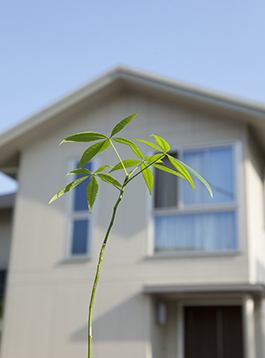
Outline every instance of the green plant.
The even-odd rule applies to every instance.
[[[88,358],[91,358],[92,330],[92,310],[104,252],[111,229],[114,223],[117,209],[122,199],[126,186],[141,173],[151,196],[154,181],[152,172],[149,168],[152,166],[158,169],[182,178],[188,182],[194,191],[194,184],[190,174],[191,173],[197,177],[206,187],[212,196],[212,192],[208,183],[196,172],[191,168],[174,157],[170,155],[170,145],[162,138],[156,135],[151,135],[156,143],[144,140],[136,139],[152,148],[157,153],[151,156],[144,157],[137,145],[130,140],[122,137],[115,137],[115,135],[123,129],[139,113],[135,113],[125,118],[114,127],[109,137],[97,132],[84,132],[71,135],[65,138],[60,144],[64,142],[87,142],[98,141],[97,143],[90,146],[83,154],[80,160],[79,168],[71,171],[66,175],[83,174],[84,176],[73,181],[53,196],[50,203],[63,195],[73,189],[82,182],[86,180],[88,181],[86,188],[86,195],[89,211],[91,212],[97,196],[99,184],[97,178],[111,185],[118,190],[118,197],[113,209],[111,219],[104,238],[100,252],[96,273],[90,299],[88,321]],[[112,147],[118,158],[119,162],[114,166],[108,164],[100,167],[94,173],[82,167],[98,154],[110,147]],[[122,160],[120,154],[115,146],[115,142],[129,146],[139,159],[128,159]],[[122,184],[115,178],[109,174],[101,173],[111,167],[110,173],[120,170],[124,170],[124,179]],[[164,165],[163,160],[166,156],[174,169],[170,169]]]

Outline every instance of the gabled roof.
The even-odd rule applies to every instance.
[[[171,101],[178,102],[192,106],[201,107],[208,110],[219,111],[223,111],[227,116],[243,121],[252,125],[259,139],[261,145],[265,150],[265,106],[251,102],[235,98],[199,88],[168,79],[125,67],[117,67],[85,86],[55,103],[7,131],[0,136],[0,168],[6,165],[11,166],[16,166],[18,155],[21,148],[32,140],[60,126],[63,122],[71,119],[73,114],[76,109],[89,108],[89,106],[94,105],[114,96],[124,90],[141,92]]]

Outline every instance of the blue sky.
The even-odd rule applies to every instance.
[[[73,0],[2,0],[0,4],[0,43],[1,47],[0,64],[0,134],[28,117],[83,85],[117,65],[122,64],[199,86],[265,104],[265,0],[224,0],[220,1],[212,0],[163,0],[126,0],[101,0],[95,1]],[[0,175],[0,194],[15,190],[15,186]]]

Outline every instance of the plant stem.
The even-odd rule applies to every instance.
[[[127,184],[140,174],[145,170],[154,164],[160,159],[163,157],[163,153],[160,158],[158,158],[153,162],[149,163],[143,170],[141,170],[129,179],[128,178]],[[133,170],[130,174],[130,175],[133,174],[134,171]],[[138,169],[140,166],[139,164]]]
[[[120,162],[123,168],[124,172],[127,178],[128,174],[127,171],[119,154],[116,148],[111,140],[110,141],[110,142]]]
[[[125,188],[128,183],[128,176],[126,176],[122,187],[120,190],[119,196],[113,208],[113,211],[111,219],[107,230],[105,236],[104,240],[102,244],[99,256],[96,273],[92,290],[91,294],[89,307],[88,324],[88,358],[91,358],[92,336],[92,313],[95,294],[99,278],[100,271],[104,252],[109,235],[115,219],[117,209],[122,199],[124,191]]]

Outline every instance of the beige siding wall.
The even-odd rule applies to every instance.
[[[242,156],[239,166],[242,174],[246,133],[246,128],[241,124],[221,117],[147,98],[125,95],[85,113],[76,114],[72,121],[48,136],[40,139],[22,151],[19,178],[20,183],[14,220],[13,245],[9,280],[8,301],[4,325],[4,335],[2,358],[32,358],[37,356],[41,358],[86,356],[86,328],[87,306],[100,246],[117,192],[102,184],[93,215],[92,259],[88,261],[78,261],[68,262],[64,260],[67,232],[66,217],[67,195],[49,206],[50,197],[67,183],[64,179],[70,159],[79,157],[86,145],[69,143],[57,146],[64,137],[73,133],[87,130],[98,131],[108,134],[117,122],[129,114],[141,110],[141,114],[121,134],[131,139],[139,137],[147,139],[149,134],[158,134],[166,139],[175,147],[182,145],[194,145],[222,143],[227,140],[241,142]],[[149,237],[147,228],[151,220],[150,201],[145,187],[139,177],[128,189],[121,204],[105,254],[99,288],[96,297],[94,320],[94,358],[124,356],[128,358],[152,357],[151,339],[157,346],[156,337],[160,335],[159,328],[154,325],[154,306],[149,298],[142,294],[143,285],[151,284],[247,283],[248,279],[248,264],[245,223],[243,219],[244,209],[240,212],[242,228],[240,240],[241,252],[237,256],[181,257],[159,259],[147,258],[147,250]],[[111,160],[117,161],[111,150],[101,154],[98,165],[106,164]],[[170,326],[174,326],[174,306],[171,306]],[[169,336],[171,351],[175,349],[172,345],[175,337]],[[146,155],[149,150],[143,146]],[[131,153],[126,147],[124,152]]]
[[[264,193],[264,160],[263,153],[257,145],[255,138],[251,132],[249,132],[248,141],[248,155],[246,163],[246,168],[247,208],[248,238],[249,236],[249,251],[248,251],[250,263],[250,280],[253,282],[265,283],[265,236]]]
[[[178,319],[178,305],[173,301],[166,301],[167,315],[167,320],[166,324],[162,325],[158,325],[156,321],[154,321],[153,326],[153,338],[152,342],[153,350],[153,358],[157,358],[164,357],[162,358],[178,357],[178,353],[179,349],[178,344],[178,327],[177,323]],[[157,304],[161,301],[158,299],[153,301],[153,305],[154,309],[153,314],[156,318],[156,312]]]

